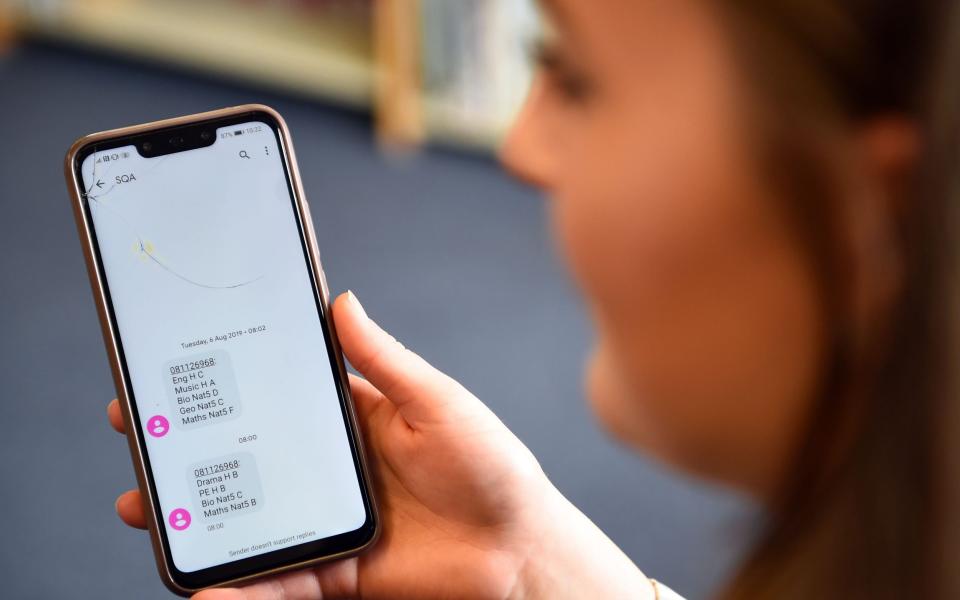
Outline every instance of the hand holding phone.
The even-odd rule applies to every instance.
[[[376,547],[358,557],[250,584],[241,591],[212,590],[198,595],[198,599],[292,600],[333,597],[396,598],[466,597],[505,598],[529,575],[523,568],[556,555],[549,547],[558,539],[574,553],[586,549],[572,537],[584,519],[552,486],[529,451],[488,408],[459,384],[404,348],[369,319],[353,294],[343,294],[333,306],[338,333],[346,357],[367,379],[350,376],[360,427],[365,434],[381,510],[384,532]],[[144,527],[138,492],[128,492],[117,505],[121,518],[133,527]],[[111,423],[122,429],[117,402],[110,409]]]

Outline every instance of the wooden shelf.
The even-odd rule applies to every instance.
[[[245,5],[243,10],[222,1],[185,2],[181,0],[165,2],[146,2],[134,0],[90,0],[82,2],[63,2],[63,9],[52,15],[23,11],[18,14],[19,27],[26,33],[120,51],[126,54],[164,61],[196,70],[208,71],[352,105],[368,106],[373,96],[375,78],[369,29],[343,20],[317,19],[298,19],[290,12],[268,6]]]
[[[458,105],[462,100],[424,91],[422,78],[423,60],[422,34],[432,11],[424,9],[423,0],[333,0],[307,8],[282,2],[226,0],[52,0],[38,4],[22,3],[12,11],[12,21],[17,33],[65,41],[265,85],[304,96],[372,110],[375,114],[380,139],[390,145],[411,146],[430,141],[489,152],[498,143],[512,115],[508,109],[491,114],[464,111]],[[488,72],[465,79],[477,90],[493,89],[500,81],[480,81]],[[503,53],[493,58],[494,64],[511,63]],[[487,0],[517,3],[522,0]]]

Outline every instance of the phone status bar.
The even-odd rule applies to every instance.
[[[220,139],[227,139],[239,137],[246,135],[253,135],[264,131],[265,127],[259,124],[252,125],[230,128],[224,128],[220,130],[219,135]]]

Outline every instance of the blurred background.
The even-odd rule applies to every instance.
[[[354,289],[372,315],[391,332],[481,397],[534,452],[552,480],[646,571],[691,598],[709,597],[738,559],[748,535],[750,508],[737,498],[671,474],[607,440],[583,403],[581,366],[590,343],[590,329],[581,302],[553,252],[540,195],[509,179],[495,161],[495,147],[523,99],[532,73],[526,50],[537,27],[537,9],[527,0],[0,0],[0,203],[0,454],[0,511],[6,519],[0,544],[0,596],[11,598],[168,598],[155,570],[146,533],[126,529],[114,515],[114,498],[135,484],[125,441],[108,429],[104,409],[114,392],[62,174],[63,155],[74,139],[90,132],[249,102],[269,103],[283,114],[291,127],[331,289]]]

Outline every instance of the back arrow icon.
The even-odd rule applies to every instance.
[[[96,185],[97,187],[102,189],[103,185],[103,183],[102,181],[98,179],[96,183]]]

